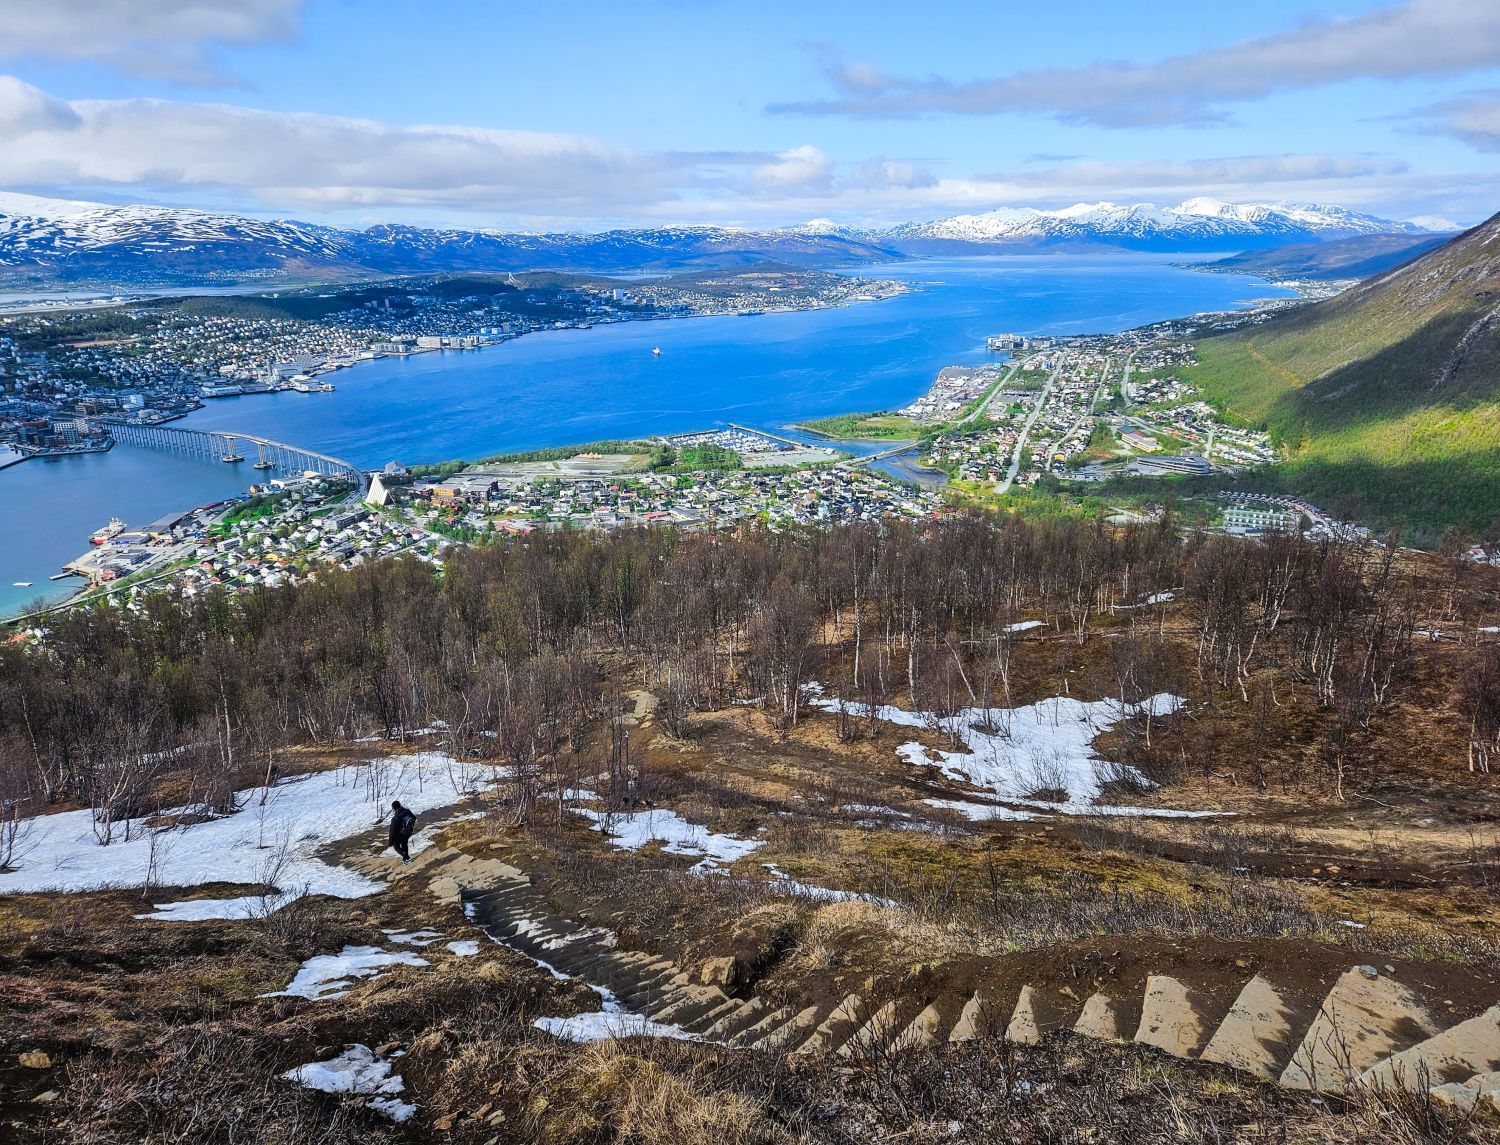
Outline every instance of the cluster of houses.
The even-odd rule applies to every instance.
[[[929,515],[939,506],[938,496],[892,481],[879,473],[851,466],[827,466],[771,473],[753,470],[712,470],[681,474],[640,473],[603,478],[566,479],[554,476],[518,476],[509,478],[478,472],[416,482],[399,490],[402,497],[427,522],[435,527],[456,526],[477,532],[494,531],[524,532],[559,527],[610,529],[636,525],[669,524],[687,528],[728,526],[755,518],[778,524],[875,520],[895,514],[918,517]]]
[[[419,527],[391,520],[363,506],[339,507],[323,514],[291,500],[274,516],[236,526],[229,536],[216,540],[206,539],[193,551],[193,561],[175,576],[179,587],[189,596],[215,585],[242,589],[261,585],[272,586],[315,578],[318,565],[349,569],[375,559],[410,552],[432,561],[448,542]]]

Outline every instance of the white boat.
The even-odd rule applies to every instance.
[[[662,350],[658,347],[653,347],[652,352],[653,356],[657,357],[661,356]]]
[[[112,517],[107,525],[95,531],[91,536],[91,543],[98,545],[103,544],[124,530],[125,524],[119,517]]]
[[[14,587],[30,587],[33,582],[29,581],[16,581],[12,583]]]

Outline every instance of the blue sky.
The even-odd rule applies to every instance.
[[[446,0],[6,0],[0,7],[0,189],[98,200],[169,202],[355,224],[377,221],[572,229],[663,223],[782,225],[817,217],[861,225],[1021,205],[1058,206],[1102,200],[1170,204],[1200,194],[1232,201],[1327,201],[1397,217],[1475,222],[1500,208],[1500,0],[1271,0],[1235,5],[1139,0],[1135,3],[767,0],[755,4],[660,0],[552,5]]]

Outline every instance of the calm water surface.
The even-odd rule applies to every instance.
[[[1166,258],[1045,256],[934,261],[869,268],[862,275],[908,281],[914,291],[893,300],[822,311],[629,323],[533,334],[484,351],[431,353],[368,363],[331,375],[334,394],[275,394],[216,400],[178,424],[200,429],[240,429],[338,456],[363,467],[467,458],[549,445],[685,431],[732,421],[770,428],[827,414],[902,406],[925,390],[941,366],[985,361],[984,338],[993,333],[1060,334],[1111,331],[1284,293],[1253,277],[1201,273],[1172,265]],[[15,611],[39,595],[66,596],[70,582],[48,583],[47,577],[86,547],[88,534],[115,515],[133,524],[245,490],[255,471],[121,446],[107,454],[23,464],[0,471],[0,615]]]

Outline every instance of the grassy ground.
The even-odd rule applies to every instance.
[[[918,438],[925,429],[911,419],[900,415],[885,413],[850,413],[814,420],[803,423],[806,429],[835,438],[862,438],[880,440],[906,440]]]
[[[1358,346],[1339,348],[1340,358],[1321,340],[1249,335],[1206,340],[1198,345],[1199,365],[1187,371],[1186,378],[1234,419],[1270,428],[1285,454],[1279,483],[1337,511],[1379,523],[1400,523],[1429,538],[1453,525],[1486,536],[1500,524],[1500,501],[1494,496],[1500,471],[1500,402],[1480,387],[1434,388],[1427,376],[1449,351],[1453,331],[1424,329],[1407,341],[1358,361]]]

